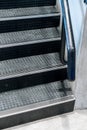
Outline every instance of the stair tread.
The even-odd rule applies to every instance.
[[[66,80],[62,82],[60,81],[54,82],[46,84],[38,85],[33,87],[29,87],[17,90],[14,90],[6,92],[0,93],[0,111],[3,111],[15,108],[22,107],[28,105],[39,103],[46,101],[48,101],[49,104],[47,104],[48,106],[51,102],[52,101],[56,99],[57,101],[57,103],[64,98],[72,95],[72,93],[71,89],[67,83],[67,80]]]
[[[38,55],[34,56],[19,58],[15,59],[5,60],[0,62],[0,79],[7,78],[9,77],[10,79],[10,76],[21,76],[19,75],[30,73],[30,74],[35,73],[39,71],[42,71],[46,69],[50,70],[48,69],[56,67],[64,66],[61,62],[60,60],[59,53],[50,53],[48,54]]]
[[[51,28],[38,29],[32,30],[20,31],[16,32],[2,33],[0,33],[0,47],[2,47],[7,46],[5,47],[12,45],[14,46],[16,43],[16,45],[20,45],[25,43],[29,43],[27,44],[31,43],[47,41],[47,40],[50,41],[48,40],[53,40],[57,39],[56,40],[60,39],[60,34],[59,30],[55,27],[53,27]]]
[[[7,9],[0,9],[0,21],[2,17],[3,18],[7,18],[20,17],[30,16],[37,15],[41,15],[52,14],[59,13],[59,9],[58,11],[55,6],[43,6],[39,7],[33,7],[21,8]]]

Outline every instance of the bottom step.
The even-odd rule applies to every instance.
[[[5,129],[3,128],[11,127],[17,125],[18,125],[29,122],[48,117],[54,116],[59,114],[63,114],[64,113],[73,111],[74,107],[74,102],[75,100],[73,95],[71,89],[66,80],[65,81],[61,82],[63,81],[54,82],[42,85],[40,85],[32,87],[23,88],[23,89],[6,92],[1,93],[0,96],[0,129]]]

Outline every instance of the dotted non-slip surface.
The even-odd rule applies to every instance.
[[[47,14],[58,13],[59,11],[58,12],[55,6],[44,6],[40,7],[33,7],[21,8],[17,8],[13,9],[15,8],[11,9],[2,9],[4,10],[0,9],[0,18],[16,17],[30,16],[33,15],[31,16],[36,15],[42,15]]]
[[[8,76],[11,75],[9,76],[13,75],[22,74],[24,73],[37,71],[42,69],[46,69],[58,66],[58,67],[64,65],[60,62],[59,53],[48,53],[50,54],[46,54],[34,56],[27,57],[14,59],[2,61],[0,61],[0,77]]]
[[[0,45],[6,45],[18,43],[18,44],[23,42],[27,42],[38,41],[38,42],[44,40],[52,40],[54,38],[59,38],[60,36],[60,34],[58,30],[56,30],[58,29],[54,27],[52,28],[48,28],[40,29],[30,30],[22,31],[14,32],[4,33],[0,33]]]
[[[60,81],[56,82],[55,82],[42,85],[38,85],[33,87],[24,88],[19,90],[14,90],[6,92],[0,93],[0,111],[2,111],[14,108],[21,107],[32,104],[41,102],[46,101],[48,101],[54,99],[61,99],[61,97],[65,97],[71,95],[71,89],[68,87],[67,82],[67,81],[62,82]]]

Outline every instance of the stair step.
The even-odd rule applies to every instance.
[[[11,58],[9,59],[20,57],[29,56],[39,54],[54,52],[56,52],[60,51],[61,47],[61,40],[60,31],[56,28],[52,27],[54,28],[48,28],[40,29],[30,30],[15,32],[5,33],[1,33],[0,36],[0,60],[5,60]]]
[[[32,7],[25,8],[9,9],[3,9],[5,10],[0,9],[0,33],[6,32],[19,31],[31,29],[36,29],[48,27],[52,27],[59,26],[60,22],[60,13],[58,9],[54,6],[43,6],[41,7],[34,7],[30,8]]]
[[[48,117],[53,116],[60,114],[62,114],[66,112],[70,112],[73,111],[75,98],[74,97],[72,93],[72,91],[70,87],[67,83],[67,80],[63,81],[59,81],[46,84],[36,86],[32,87],[25,88],[18,90],[11,91],[5,92],[0,94],[0,129],[1,129],[25,123]]]
[[[15,8],[28,7],[32,7],[45,6],[51,6],[56,4],[56,0],[17,0],[19,1],[13,0],[0,0],[0,9],[4,9]]]
[[[46,16],[51,15],[57,15],[57,13],[60,13],[60,10],[57,10],[59,9],[54,6],[43,6],[41,7],[31,7],[23,8],[9,9],[0,9],[0,21],[7,20],[11,20],[15,19],[13,20],[18,19],[22,19],[22,17],[25,17],[26,18],[30,16],[35,17],[37,16],[35,15],[41,15],[39,16],[44,15],[48,15]]]
[[[50,53],[48,54],[40,55],[28,57],[20,58],[9,60],[1,61],[0,64],[0,92],[9,90],[14,89],[19,89],[20,87],[33,86],[33,85],[45,83],[58,80],[62,80],[67,78],[67,66],[62,64],[60,60],[59,53]]]

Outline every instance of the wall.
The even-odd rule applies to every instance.
[[[69,2],[71,16],[73,28],[74,34],[75,42],[77,53],[78,54],[81,44],[82,36],[84,25],[84,18],[86,10],[86,5],[84,4],[84,0],[68,0]]]
[[[87,107],[87,11],[86,13],[85,20],[84,24],[85,23],[83,36],[82,41],[80,52],[77,60],[77,74],[76,78],[74,91],[76,99],[76,109],[86,109]]]
[[[84,4],[84,0],[68,0],[69,4],[70,10],[71,19],[73,28],[74,35],[76,50],[78,51],[76,51],[77,53],[77,55],[80,49],[82,37],[84,25],[84,21],[86,10],[86,5]],[[62,0],[58,0],[60,1]]]
[[[77,57],[76,62],[77,60],[76,80],[74,85],[73,88],[76,99],[76,101],[75,108],[78,109],[83,109],[87,108],[87,66],[86,68],[87,64],[87,37],[86,39],[87,35],[87,18],[86,5],[84,4],[84,0],[69,0],[69,4],[70,8],[72,21],[74,34],[75,42],[77,53],[78,54]]]
[[[73,90],[76,98],[76,102],[75,107],[77,109],[83,109],[87,108],[87,59],[86,61],[87,57],[87,16],[86,7],[87,5],[84,4],[84,0],[68,0],[69,2],[70,12],[72,21],[74,36],[75,40],[75,44],[77,52],[77,60],[76,58],[77,63],[77,67],[76,71],[77,71],[76,75],[76,79],[74,83],[72,85]]]

